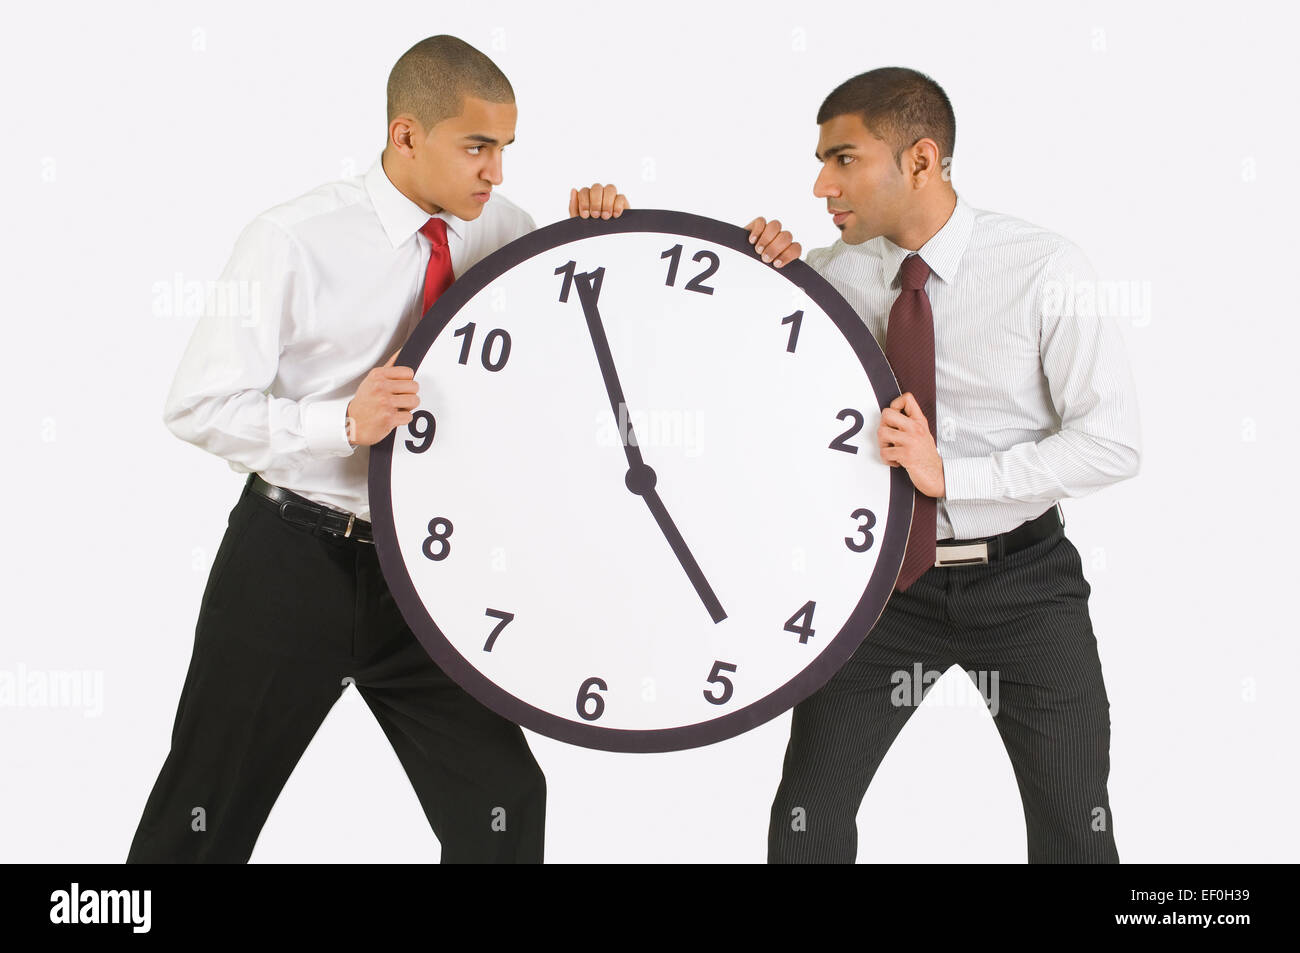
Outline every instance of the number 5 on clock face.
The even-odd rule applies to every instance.
[[[904,470],[882,464],[873,439],[881,411],[899,392],[879,348],[846,302],[800,261],[778,271],[762,263],[739,228],[684,213],[633,210],[610,222],[574,219],[533,232],[479,263],[446,291],[403,348],[398,363],[415,368],[422,402],[411,423],[371,450],[371,512],[384,574],[412,630],[439,664],[479,700],[526,727],[574,743],[611,750],[666,751],[718,741],[772,718],[821,686],[867,635],[894,586],[911,517],[912,488]]]

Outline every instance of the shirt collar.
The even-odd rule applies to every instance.
[[[393,247],[398,247],[424,226],[431,216],[400,191],[388,177],[383,168],[382,151],[364,177],[365,185],[373,206],[383,228]],[[444,210],[433,216],[442,219],[446,224],[449,233],[461,238],[462,221]]]
[[[955,207],[948,220],[917,252],[934,273],[946,283],[952,283],[956,276],[961,259],[968,245],[974,222],[974,212],[958,195]],[[886,284],[892,285],[897,278],[903,260],[914,252],[903,248],[882,237],[881,242],[882,271]]]

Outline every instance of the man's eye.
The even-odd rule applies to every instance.
[[[847,155],[841,155],[837,157],[838,161],[841,166],[846,165],[853,161],[855,157]]]
[[[472,146],[474,147],[469,147],[467,151],[472,155],[478,155],[482,147],[483,146]]]

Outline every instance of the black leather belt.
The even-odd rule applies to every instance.
[[[369,522],[357,519],[352,513],[323,506],[289,490],[268,483],[255,473],[251,473],[247,485],[249,490],[277,504],[280,517],[292,524],[309,529],[315,529],[360,542],[374,544],[372,528]]]
[[[1058,503],[1038,517],[1002,534],[975,540],[940,540],[936,546],[936,567],[948,567],[986,563],[1013,554],[1047,538],[1064,524],[1063,515]]]

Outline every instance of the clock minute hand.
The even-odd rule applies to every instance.
[[[574,275],[574,282],[583,310],[612,409],[620,424],[626,424],[620,436],[629,465],[624,482],[631,492],[642,497],[715,624],[728,617],[656,490],[657,474],[644,461],[627,412],[627,405],[598,309],[598,293],[592,285],[592,274]]]
[[[599,294],[591,281],[604,273],[602,267],[595,273],[574,275],[574,282],[583,310],[609,400],[616,419],[626,428],[621,430],[621,439],[630,468],[646,467],[644,462],[631,425],[624,395],[597,305]]]

